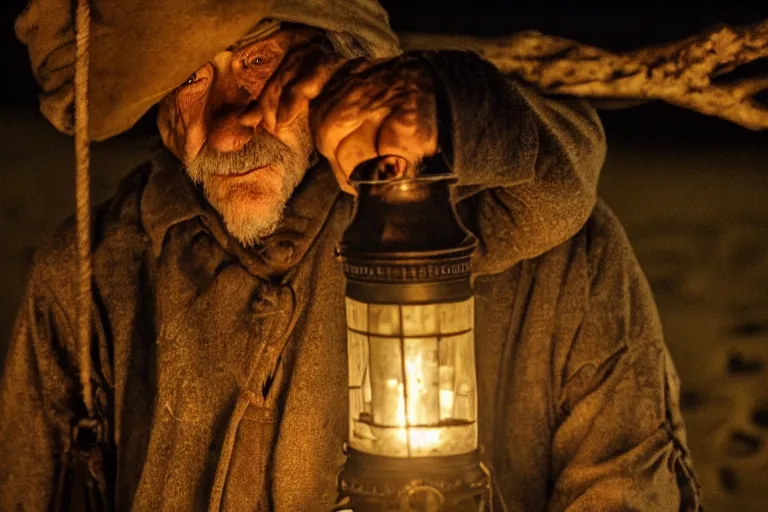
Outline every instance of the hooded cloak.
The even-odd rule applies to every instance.
[[[345,45],[354,45],[359,54],[382,58],[399,53],[397,38],[389,27],[387,14],[376,1],[368,0],[152,0],[96,0],[91,3],[92,20],[90,49],[89,102],[90,136],[91,140],[103,140],[128,130],[156,103],[214,55],[257,29],[264,18],[304,24],[327,30],[332,41]],[[74,130],[74,92],[73,85],[75,65],[74,2],[67,0],[31,0],[16,21],[15,29],[18,39],[27,46],[34,76],[41,88],[40,109],[49,122],[61,132],[72,135]]]

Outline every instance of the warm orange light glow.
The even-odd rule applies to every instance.
[[[473,321],[473,299],[452,303],[415,305],[367,304],[347,298],[347,304],[350,411],[349,438],[350,446],[366,453],[399,457],[424,457],[467,453],[477,448],[476,402],[475,391]]]
[[[405,359],[406,380],[412,384],[408,390],[409,401],[407,415],[406,411],[404,385],[395,379],[389,379],[394,382],[399,396],[396,414],[397,425],[405,428],[398,429],[396,434],[398,439],[403,443],[407,443],[411,450],[418,451],[427,451],[439,447],[442,437],[440,428],[412,428],[414,423],[411,419],[419,414],[418,408],[420,403],[419,397],[429,392],[424,383],[424,377],[422,369],[422,358],[420,353],[415,357]],[[452,398],[453,393],[449,392]]]

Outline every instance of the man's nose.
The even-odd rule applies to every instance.
[[[254,99],[245,107],[239,115],[239,122],[255,131],[264,120],[263,110],[263,106],[259,103],[257,99]]]
[[[212,148],[220,152],[226,152],[239,151],[252,137],[261,122],[262,117],[254,99],[249,96],[242,95],[236,98],[230,98],[231,101],[224,102],[216,107],[210,116],[207,144]]]

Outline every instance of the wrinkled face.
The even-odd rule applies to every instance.
[[[306,171],[313,148],[307,112],[272,132],[267,131],[261,122],[262,113],[255,103],[266,84],[275,71],[288,50],[307,41],[315,32],[309,29],[292,28],[280,30],[267,38],[218,54],[161,102],[158,117],[158,125],[163,142],[185,165],[190,176],[202,189],[207,199],[222,217],[229,232],[245,245],[253,245],[273,232],[281,220],[285,205]]]

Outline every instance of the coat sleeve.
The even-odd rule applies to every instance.
[[[587,226],[589,292],[572,343],[563,357],[562,372],[556,371],[556,424],[552,438],[551,463],[553,488],[549,511],[622,511],[626,510],[691,511],[701,510],[699,485],[692,469],[679,402],[679,380],[663,338],[660,323],[651,292],[620,225],[611,215],[608,223],[590,222]]]
[[[463,222],[478,238],[479,243],[473,267],[475,274],[496,273],[507,269],[520,260],[535,257],[570,238],[583,226],[596,202],[598,177],[605,158],[605,135],[597,113],[586,101],[571,98],[549,99],[516,81],[502,76],[494,66],[473,53],[454,51],[418,52],[434,72],[440,122],[440,149],[447,157],[459,181],[456,196],[458,210]]]
[[[65,457],[69,451],[70,427],[73,416],[73,392],[77,396],[77,384],[72,380],[73,365],[68,348],[72,341],[69,318],[40,278],[40,267],[34,267],[18,314],[5,363],[0,390],[0,467],[0,510],[53,510],[57,508],[55,501],[66,464]]]

